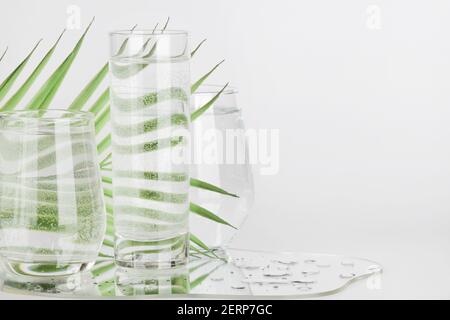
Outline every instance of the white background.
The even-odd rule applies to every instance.
[[[82,29],[95,14],[96,20],[74,65],[53,105],[65,107],[107,59],[109,52],[107,30],[128,29],[137,22],[141,28],[150,28],[170,15],[172,28],[189,29],[194,43],[207,37],[209,41],[194,60],[194,78],[225,57],[226,62],[211,80],[220,84],[228,81],[239,88],[247,128],[280,128],[280,172],[273,176],[255,175],[257,197],[254,211],[234,243],[235,247],[271,250],[288,250],[345,254],[373,259],[385,266],[380,290],[369,290],[362,281],[334,298],[450,298],[450,105],[450,1],[442,0],[312,0],[306,1],[178,0],[132,0],[122,1],[100,0],[3,0],[0,15],[0,53],[7,44],[10,51],[0,66],[1,80],[25,56],[34,42],[44,36],[44,41],[34,62],[46,51],[66,25],[68,5],[80,6]],[[53,70],[79,37],[81,30],[68,30],[47,72]],[[376,5],[380,12],[373,25],[370,5]]]

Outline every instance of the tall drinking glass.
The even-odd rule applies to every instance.
[[[34,276],[48,276],[67,275],[88,269],[93,265],[103,240],[105,229],[105,212],[96,152],[93,117],[90,113],[59,110],[21,111],[0,113],[0,259],[3,265],[15,274]]]
[[[110,76],[111,80],[110,92],[112,123],[113,206],[115,233],[115,258],[118,265],[124,267],[149,268],[164,269],[186,264],[188,256],[189,235],[188,230],[189,196],[189,145],[190,55],[187,32],[181,31],[135,31],[118,31],[110,33],[111,41]]]

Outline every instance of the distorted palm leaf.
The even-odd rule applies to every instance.
[[[59,66],[55,69],[26,105],[25,109],[40,110],[48,108],[70,69],[81,48],[83,41],[93,23],[93,19],[89,24],[72,50]],[[102,181],[107,184],[111,184],[112,180],[108,173],[110,172],[111,154],[109,150],[111,146],[111,136],[106,126],[109,120],[109,89],[105,88],[98,96],[91,106],[87,110],[96,115],[95,128],[100,141],[97,146],[98,153],[103,159],[100,164],[103,173]],[[18,105],[23,103],[23,98],[37,79],[48,63],[62,37],[63,32],[57,40],[40,61],[28,77],[2,107],[1,111],[7,111],[14,110]],[[86,105],[89,100],[93,98],[104,80],[109,68],[108,62],[100,68],[68,107],[69,111],[86,110]],[[39,42],[26,57],[0,85],[0,100],[5,97],[35,51]],[[107,202],[106,206],[107,216],[107,230],[104,242],[105,251],[100,252],[100,257],[110,257],[113,244],[113,221],[112,208]],[[232,227],[232,225],[208,210],[192,202],[190,206],[191,211],[209,220]],[[192,178],[189,183],[193,187],[208,191],[219,193],[228,196],[236,197],[237,196],[207,182]],[[213,98],[191,114],[191,120],[194,121],[209,108],[210,108],[223,92],[228,84],[226,84]],[[191,241],[198,247],[193,247],[194,251],[208,256],[208,246],[195,236],[191,234]],[[224,61],[221,61],[192,85],[191,91],[194,93],[198,88],[219,66]],[[157,41],[147,53],[145,52],[152,39],[148,39],[140,51],[146,56],[152,55],[156,47]],[[125,39],[117,54],[120,55],[126,50],[128,39]],[[121,74],[121,76],[131,76],[149,65],[147,64],[127,74]],[[171,91],[167,93],[170,98],[180,98],[178,91]],[[193,57],[206,40],[202,40],[191,53]],[[111,189],[105,186],[104,193],[107,198],[112,198]],[[102,268],[95,268],[95,273],[101,273]],[[0,62],[5,55],[7,50],[0,56]],[[161,93],[156,93],[156,98],[161,98]],[[164,26],[163,31],[167,28],[168,19]]]
[[[115,77],[122,79],[130,77],[138,73],[151,64],[149,62],[139,63],[134,64],[131,66],[122,66],[117,64],[113,61],[111,61],[111,70]],[[130,56],[133,57],[137,57],[145,59],[151,58],[154,54],[157,48],[157,40],[154,41],[152,46],[148,53],[145,52],[149,44],[153,39],[150,36],[145,42],[139,51]],[[121,47],[120,46],[119,52],[116,56],[120,55],[125,51],[128,41],[126,39]],[[160,33],[164,33],[168,25],[170,19],[168,17]],[[158,25],[158,23],[153,30],[152,34],[154,33]]]

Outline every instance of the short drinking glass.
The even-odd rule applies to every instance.
[[[90,113],[59,110],[21,111],[0,113],[0,259],[4,267],[16,274],[35,276],[48,276],[67,275],[88,269],[93,265],[103,240],[105,229],[105,212],[96,152],[93,117]]]

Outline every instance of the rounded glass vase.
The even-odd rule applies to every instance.
[[[193,158],[191,172],[191,205],[205,209],[222,219],[222,223],[208,219],[200,215],[192,214],[190,220],[190,229],[192,234],[217,253],[225,256],[226,249],[245,221],[253,204],[254,196],[254,190],[252,169],[248,156],[248,147],[244,122],[242,116],[242,110],[237,101],[237,89],[228,87],[224,90],[214,102],[215,98],[223,88],[223,86],[211,85],[202,85],[191,95],[191,106],[195,111],[207,104],[214,101],[208,110],[199,117],[193,120],[191,124]],[[205,183],[214,186],[209,190],[198,186],[205,186]],[[221,188],[218,191],[215,187]]]

